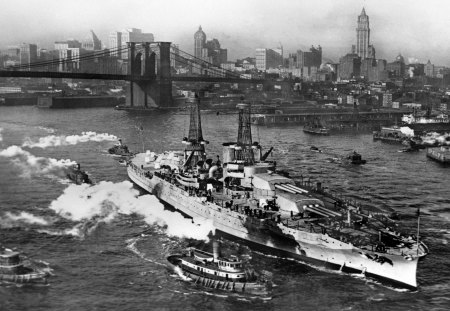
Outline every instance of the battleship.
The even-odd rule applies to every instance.
[[[252,140],[250,114],[250,107],[245,104],[239,104],[238,141],[223,143],[223,163],[206,157],[205,146],[209,143],[203,137],[198,105],[191,106],[189,134],[181,141],[186,147],[181,151],[167,151],[160,154],[149,151],[137,154],[128,162],[127,171],[129,178],[138,186],[195,220],[212,220],[217,232],[256,249],[285,258],[291,258],[314,266],[318,265],[348,273],[355,273],[402,288],[417,289],[416,275],[418,262],[428,254],[428,249],[418,235],[400,232],[396,224],[386,214],[363,208],[359,205],[328,196],[319,186],[316,190],[301,185],[289,177],[287,173],[276,169],[276,162],[267,159],[272,148],[264,153],[260,144]]]

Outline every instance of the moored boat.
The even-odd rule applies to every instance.
[[[442,113],[432,116],[430,109],[427,109],[426,113],[422,115],[415,113],[403,115],[402,120],[403,124],[408,127],[415,131],[415,133],[434,132],[439,132],[450,131],[450,122],[449,118],[447,114]]]
[[[12,282],[17,283],[47,283],[47,278],[51,275],[47,272],[41,271],[30,264],[25,264],[19,252],[14,251],[0,246],[0,281]]]
[[[174,271],[182,275],[184,279],[201,286],[216,290],[222,290],[240,293],[260,296],[262,295],[266,296],[271,292],[272,282],[262,275],[258,275],[253,269],[246,268],[241,260],[234,256],[229,258],[220,256],[217,246],[214,243],[214,253],[207,252],[194,248],[188,248],[184,253],[178,254],[173,254],[166,257]]]
[[[408,131],[397,126],[393,126],[391,127],[381,127],[380,131],[374,131],[373,134],[373,140],[376,141],[378,140],[389,143],[402,143],[406,140],[413,136],[414,132],[409,129],[409,131]]]

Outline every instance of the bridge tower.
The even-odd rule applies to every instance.
[[[128,70],[130,77],[129,88],[127,94],[126,105],[131,108],[144,108],[155,107],[166,108],[172,106],[172,86],[170,60],[170,42],[140,43],[129,42],[129,55]]]

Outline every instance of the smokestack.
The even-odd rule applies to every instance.
[[[213,255],[214,261],[217,261],[220,256],[220,245],[218,241],[213,241]]]

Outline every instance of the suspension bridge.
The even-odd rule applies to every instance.
[[[155,107],[166,108],[172,106],[172,83],[177,81],[192,82],[227,83],[240,83],[257,84],[264,83],[265,79],[246,79],[238,73],[224,69],[172,46],[170,42],[151,42],[137,43],[131,42],[123,46],[109,50],[86,52],[81,55],[71,55],[67,57],[48,60],[8,67],[8,70],[0,70],[0,77],[58,78],[80,79],[115,80],[129,81],[126,102],[128,107]],[[177,67],[184,70],[176,70]]]

